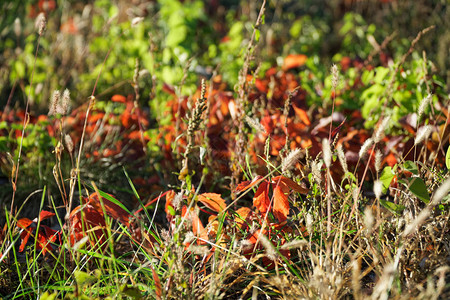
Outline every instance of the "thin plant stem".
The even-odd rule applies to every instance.
[[[31,95],[31,91],[33,84],[35,70],[38,52],[40,46],[40,42],[42,34],[40,31],[38,38],[34,59],[31,76],[29,89],[28,90],[27,99],[24,118],[22,131],[17,160],[14,178],[14,181],[12,182],[13,188],[12,200],[10,209],[10,213],[12,216],[17,186],[18,176],[20,164],[21,155],[23,144],[24,137],[26,128],[29,122],[29,104]]]

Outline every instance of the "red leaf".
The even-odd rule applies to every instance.
[[[237,192],[241,192],[253,187],[254,186],[260,183],[263,179],[263,177],[258,175],[251,181],[246,181],[239,183],[235,190]]]
[[[34,222],[27,218],[22,218],[17,221],[17,226],[23,229],[27,228],[28,227]]]
[[[288,178],[281,177],[277,182],[272,185],[274,185],[273,204],[273,212],[275,217],[281,222],[285,221],[286,220],[289,213],[289,207],[288,194],[290,190],[290,188],[285,182],[285,180],[281,180],[281,178],[287,179]]]
[[[20,235],[20,236],[22,240],[21,244],[19,248],[19,252],[23,252],[24,248],[26,245],[30,236],[32,231],[34,228],[31,230],[26,228],[25,228],[23,232]]]
[[[332,136],[331,140],[335,140],[334,139],[338,133],[339,133],[341,128],[344,124],[346,120],[346,116],[339,126],[335,128],[332,132],[331,136]]]
[[[284,60],[283,67],[281,68],[285,71],[294,68],[302,66],[306,63],[307,59],[307,56],[303,54],[289,54]]]
[[[69,235],[71,244],[74,245],[77,241],[81,240],[84,236],[88,235],[92,246],[96,245],[102,245],[103,249],[106,247],[106,237],[104,229],[106,227],[106,223],[103,215],[93,206],[89,204],[84,205],[76,207],[71,213],[69,218],[70,226],[70,231]]]
[[[204,193],[198,196],[198,200],[201,202],[210,209],[216,211],[216,212],[220,212],[224,210],[226,206],[225,201],[226,200],[222,199],[220,194],[212,193]]]
[[[160,280],[157,274],[153,268],[154,267],[150,267],[152,271],[152,276],[154,281],[155,287],[156,300],[160,300],[162,296],[162,288]]]
[[[253,204],[261,213],[265,213],[269,210],[270,204],[270,200],[268,194],[268,190],[269,186],[267,182],[266,181],[261,184],[256,192],[254,197],[253,200]]]
[[[46,219],[48,219],[56,215],[54,214],[56,213],[50,212],[43,210],[42,212],[41,210],[40,217],[40,221],[42,221]]]
[[[38,249],[42,250],[43,255],[46,255],[46,253],[52,250],[51,244],[49,243],[57,241],[56,240],[57,236],[56,233],[58,232],[45,225],[42,225],[42,226],[38,235],[37,239],[37,243],[36,245]]]
[[[163,83],[163,87],[162,90],[167,93],[171,95],[176,96],[176,94],[175,89],[171,86],[165,83]]]

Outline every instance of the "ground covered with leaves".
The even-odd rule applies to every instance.
[[[446,1],[248,1],[161,0],[157,1],[88,1],[71,3],[51,0],[28,1],[23,5],[12,2],[0,4],[1,9],[10,12],[1,22],[0,67],[0,164],[0,296],[6,299],[129,299],[329,299],[370,297],[374,299],[442,299],[450,297],[450,138],[449,21]]]

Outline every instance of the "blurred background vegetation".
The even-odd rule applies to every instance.
[[[137,58],[141,63],[140,87],[142,92],[141,101],[148,105],[164,84],[179,85],[183,81],[183,94],[190,94],[195,88],[200,76],[209,77],[215,69],[231,87],[236,84],[238,72],[242,65],[242,55],[252,31],[252,25],[257,15],[261,1],[213,0],[108,1],[104,0],[81,1],[25,0],[21,1],[4,1],[0,4],[3,15],[0,21],[0,106],[5,106],[11,91],[15,87],[10,104],[12,107],[23,106],[29,84],[37,37],[35,23],[38,13],[45,13],[48,23],[37,58],[36,71],[31,93],[32,111],[46,114],[50,97],[53,91],[68,88],[71,92],[74,106],[85,102],[90,94],[107,52],[112,49],[99,83],[98,94],[106,96],[119,92],[123,94],[133,93],[131,83]],[[383,51],[386,57],[397,58],[407,52],[411,41],[420,30],[432,25],[437,26],[428,34],[424,35],[416,47],[416,59],[420,58],[424,49],[428,59],[433,62],[438,74],[450,81],[450,16],[448,0],[423,0],[411,1],[377,0],[360,1],[356,0],[309,0],[297,1],[279,0],[268,2],[264,25],[261,30],[256,62],[261,62],[260,74],[272,66],[282,63],[282,58],[291,53],[303,53],[313,60],[319,69],[328,70],[331,61],[338,61],[343,56],[366,60],[374,48],[390,36],[394,35]],[[151,107],[158,108],[157,104],[151,103]]]

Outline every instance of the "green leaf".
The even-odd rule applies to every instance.
[[[416,175],[420,174],[419,173],[417,165],[414,162],[410,161],[406,161],[403,165],[403,166],[405,170],[410,172]]]
[[[446,166],[449,171],[450,169],[450,145],[447,150],[446,157],[445,162],[446,160]]]
[[[56,299],[57,294],[56,292],[51,294],[50,295],[48,291],[45,292],[45,293],[41,295],[40,299],[43,300],[52,300]]]
[[[74,276],[76,281],[79,286],[81,286],[92,283],[96,282],[100,276],[101,271],[97,269],[97,270],[94,271],[94,275],[90,275],[89,273],[77,270],[74,271]]]
[[[430,200],[430,197],[427,190],[425,183],[422,178],[418,177],[412,177],[405,180],[399,180],[399,183],[401,183],[405,185],[409,190],[412,193],[421,200],[425,203],[428,204]]]
[[[125,285],[121,288],[123,294],[127,296],[132,298],[133,299],[142,299],[143,297],[143,296],[138,288],[136,287]]]
[[[373,80],[377,83],[381,84],[390,71],[389,68],[381,67],[377,67],[376,70],[376,74]]]
[[[169,213],[171,216],[175,216],[176,213],[173,207],[169,205],[168,207],[167,205],[167,208],[169,212]]]
[[[387,209],[392,212],[397,214],[401,214],[402,212],[405,208],[405,206],[398,204],[396,204],[392,202],[386,200],[380,199],[380,204]]]
[[[368,85],[374,77],[375,73],[374,70],[365,70],[362,75],[361,77],[361,81],[362,81],[364,85]]]
[[[391,167],[389,166],[388,166],[383,169],[383,170],[380,177],[380,181],[382,182],[383,188],[382,192],[383,194],[386,193],[395,175]]]
[[[131,212],[118,200],[114,198],[108,194],[100,190],[99,191],[99,192],[101,196],[102,197],[113,203],[117,205],[127,212],[127,213],[131,214]]]

